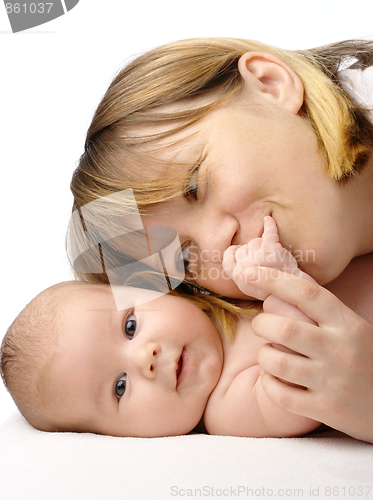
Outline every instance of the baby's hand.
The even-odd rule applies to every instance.
[[[223,267],[228,276],[234,280],[239,289],[247,295],[264,301],[268,294],[248,284],[245,278],[245,272],[248,267],[255,266],[262,266],[274,268],[286,272],[291,272],[298,267],[296,259],[281,245],[275,220],[269,216],[264,217],[264,229],[262,237],[251,240],[247,245],[231,246],[225,251],[223,259]]]

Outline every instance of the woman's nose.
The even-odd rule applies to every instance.
[[[236,218],[229,214],[217,213],[210,217],[207,216],[198,223],[192,230],[195,235],[194,239],[200,250],[202,260],[206,262],[212,260],[216,262],[221,262],[223,257],[224,252],[230,245],[234,244],[234,241],[239,230],[239,224]]]

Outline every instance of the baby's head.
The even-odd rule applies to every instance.
[[[46,430],[50,423],[48,417],[49,413],[53,411],[54,402],[52,384],[50,372],[57,344],[61,310],[70,298],[66,287],[62,285],[57,285],[46,290],[33,299],[20,313],[9,328],[3,340],[1,348],[1,374],[4,382],[20,411],[34,427]]]
[[[35,428],[47,431],[77,431],[122,436],[152,437],[184,434],[190,432],[199,422],[203,414],[209,397],[219,379],[223,363],[222,345],[218,332],[207,314],[190,302],[179,297],[128,287],[121,288],[121,302],[126,304],[126,309],[118,312],[110,286],[77,282],[65,282],[47,289],[30,302],[11,325],[3,341],[1,355],[1,371],[5,383],[20,411]],[[144,293],[153,295],[144,302]]]

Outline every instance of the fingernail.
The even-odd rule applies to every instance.
[[[262,269],[259,267],[255,267],[251,268],[248,268],[246,271],[246,279],[250,281],[255,281],[259,280],[262,274]]]

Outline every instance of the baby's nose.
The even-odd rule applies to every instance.
[[[161,350],[159,344],[153,343],[149,343],[137,349],[136,356],[136,363],[138,367],[141,371],[144,376],[151,379],[155,378],[157,371],[158,361],[159,355]]]

